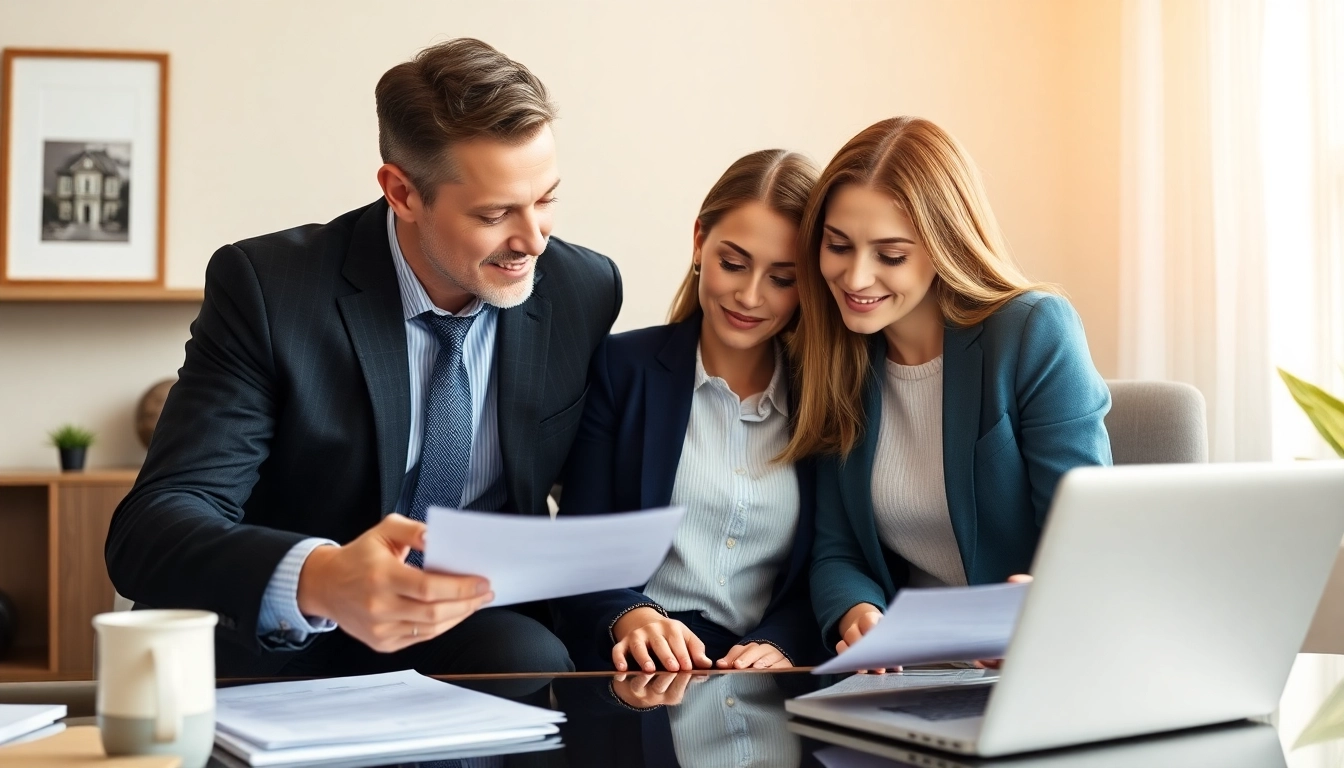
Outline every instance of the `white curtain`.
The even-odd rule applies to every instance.
[[[1263,71],[1262,152],[1268,196],[1266,213],[1271,269],[1271,348],[1275,364],[1344,396],[1344,378],[1339,365],[1344,362],[1344,68],[1344,8],[1338,0],[1276,0],[1267,6],[1265,20],[1265,51]],[[1272,403],[1275,456],[1324,458],[1332,455],[1282,387],[1275,387]]]
[[[1332,454],[1288,395],[1274,368],[1280,366],[1344,397],[1344,153],[1344,0],[1124,0],[1120,364],[1122,377],[1183,380],[1201,388],[1209,405],[1210,457],[1216,461],[1327,457]],[[1303,656],[1298,658],[1277,714],[1292,768],[1337,767],[1344,758],[1344,747],[1337,742],[1306,751],[1290,747],[1327,693],[1344,678],[1344,656]]]
[[[1124,15],[1120,372],[1123,377],[1188,381],[1201,389],[1209,404],[1210,458],[1220,461],[1323,455],[1324,445],[1289,398],[1274,370],[1276,364],[1339,392],[1344,321],[1344,167],[1341,136],[1341,11],[1339,0],[1125,0]]]

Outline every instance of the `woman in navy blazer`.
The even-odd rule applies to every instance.
[[[1026,280],[1009,258],[973,163],[957,142],[935,124],[916,118],[892,118],[868,128],[844,146],[820,177],[804,218],[799,283],[802,321],[792,343],[803,387],[789,459],[819,454],[817,524],[810,589],[824,641],[842,651],[874,626],[900,587],[995,583],[1028,571],[1057,481],[1071,467],[1110,464],[1109,442],[1102,420],[1110,405],[1109,391],[1091,361],[1080,319],[1064,297]]]
[[[611,336],[594,354],[584,416],[563,477],[560,514],[599,514],[681,504],[689,508],[669,555],[647,585],[554,601],[555,628],[579,669],[626,669],[630,657],[640,669],[760,668],[812,663],[822,652],[806,586],[815,494],[812,464],[775,461],[790,439],[790,374],[780,336],[796,325],[796,229],[817,171],[807,158],[780,149],[748,154],[733,164],[708,194],[695,223],[692,264],[673,307],[671,324]]]

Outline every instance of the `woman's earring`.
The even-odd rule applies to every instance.
[[[701,266],[699,262],[693,262],[693,268],[692,270],[694,275],[699,276],[701,272]]]

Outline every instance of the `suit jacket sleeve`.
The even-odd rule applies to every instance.
[[[1057,484],[1063,473],[1074,467],[1111,464],[1110,444],[1103,420],[1110,407],[1110,391],[1092,363],[1081,321],[1070,304],[1058,296],[1046,296],[1033,307],[1025,322],[1015,387],[1020,416],[1020,449],[1026,465],[1037,522],[1043,524]]]
[[[259,649],[256,624],[264,592],[278,563],[304,535],[244,523],[244,507],[268,453],[277,411],[274,367],[267,316],[262,290],[252,263],[237,246],[225,246],[215,253],[207,269],[205,299],[185,351],[185,361],[163,409],[148,456],[133,489],[114,512],[105,547],[107,570],[118,591],[136,602],[159,608],[194,608],[215,611],[220,617],[220,633]]]
[[[821,628],[823,645],[829,649],[839,640],[837,624],[846,612],[859,603],[869,603],[881,609],[887,604],[883,589],[871,575],[859,542],[846,513],[840,493],[839,459],[827,456],[818,460],[816,527],[811,574],[811,598],[817,621]]]
[[[790,595],[772,611],[764,616],[758,626],[742,638],[741,644],[763,641],[773,645],[785,654],[795,666],[811,665],[820,661],[824,654],[823,646],[819,642],[816,621],[805,581],[801,579],[790,590]]]
[[[614,511],[613,471],[617,428],[617,403],[608,365],[608,344],[604,341],[594,353],[589,374],[590,388],[578,434],[572,447],[563,478],[559,514],[604,514]],[[611,626],[621,615],[639,605],[655,605],[648,597],[633,589],[618,589],[552,600],[552,612],[556,633],[581,668],[608,657],[612,645]]]

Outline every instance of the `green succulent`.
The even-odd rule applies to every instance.
[[[1279,372],[1293,397],[1325,440],[1340,457],[1344,459],[1344,402],[1318,387],[1292,375],[1280,368]]]
[[[71,424],[67,424],[49,433],[49,438],[52,445],[60,449],[86,448],[92,445],[95,439],[95,433]]]

